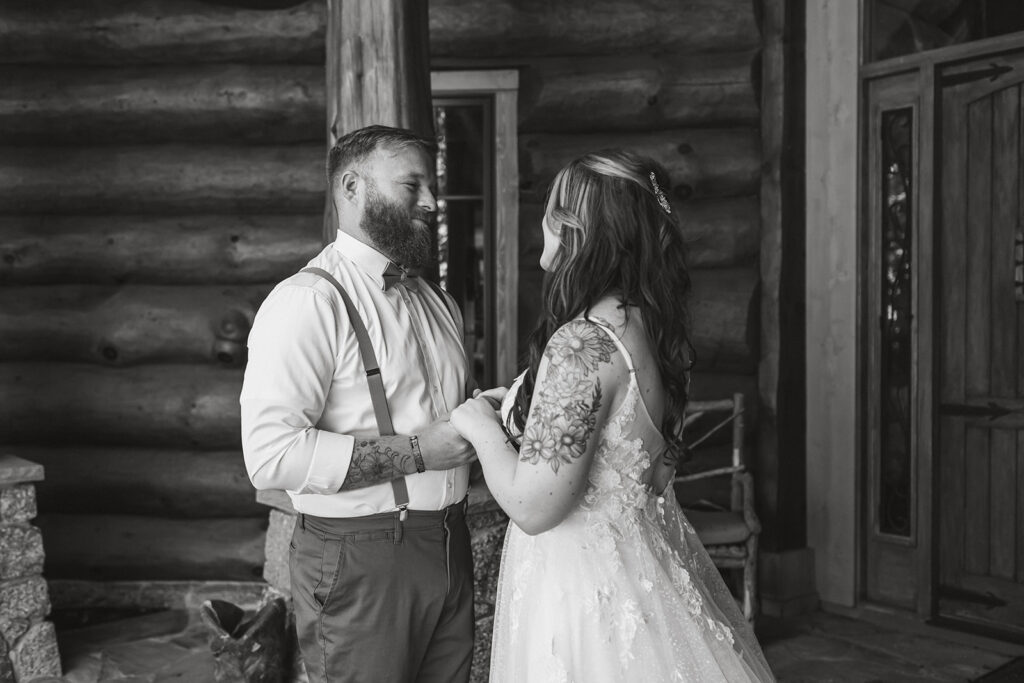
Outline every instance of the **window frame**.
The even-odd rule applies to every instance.
[[[431,98],[444,98],[489,96],[493,98],[493,129],[494,133],[493,164],[493,208],[494,232],[485,263],[493,264],[493,272],[489,274],[494,308],[494,375],[497,386],[509,386],[517,374],[517,356],[519,256],[519,197],[517,112],[519,77],[518,70],[503,70],[431,71]]]

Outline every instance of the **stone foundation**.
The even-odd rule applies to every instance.
[[[35,481],[43,480],[43,467],[9,455],[0,455],[0,682],[25,683],[37,678],[61,676],[61,668],[55,632],[52,624],[45,619],[51,609],[46,581],[42,577],[44,555],[42,533],[30,523],[36,515]]]
[[[484,683],[488,680],[492,631],[501,554],[508,518],[489,495],[471,503],[467,519],[470,530],[474,565],[474,589],[475,637],[471,683]]]

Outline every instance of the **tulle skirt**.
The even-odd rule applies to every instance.
[[[755,637],[699,540],[672,498],[653,498],[641,507],[576,512],[556,528],[531,538],[511,523],[507,532],[500,572],[492,646],[490,681],[500,683],[728,682],[774,680]]]

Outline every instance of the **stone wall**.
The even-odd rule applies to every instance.
[[[54,626],[45,619],[51,609],[47,585],[42,575],[44,556],[42,533],[31,522],[36,516],[36,494],[33,482],[43,480],[43,466],[9,455],[0,455],[0,683],[26,683],[36,678],[61,676],[61,668]]]
[[[472,501],[468,515],[468,524],[470,528],[474,567],[474,608],[476,623],[475,639],[471,683],[484,683],[488,680],[493,617],[501,554],[508,518],[489,495],[478,501]]]

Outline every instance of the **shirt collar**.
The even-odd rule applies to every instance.
[[[339,230],[336,239],[333,244],[334,248],[345,258],[350,261],[369,276],[375,283],[383,289],[385,284],[383,274],[391,262],[389,258],[371,246],[344,232]]]

